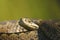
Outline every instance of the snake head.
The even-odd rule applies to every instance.
[[[39,28],[40,27],[29,18],[21,18],[19,22],[19,26],[20,25],[29,30],[35,30]]]

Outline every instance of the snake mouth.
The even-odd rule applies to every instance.
[[[32,21],[31,19],[27,18],[21,18],[19,22],[19,26],[20,25],[29,30],[35,30],[39,28],[39,26],[33,22]]]

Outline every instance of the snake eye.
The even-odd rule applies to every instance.
[[[31,21],[27,21],[30,23],[31,23]]]
[[[34,30],[39,28],[39,26],[33,22],[32,23],[31,19],[27,18],[21,18],[19,22],[20,25],[29,30]]]

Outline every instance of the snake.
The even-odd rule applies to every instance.
[[[32,36],[35,36],[37,35],[37,31],[36,30],[40,27],[38,25],[34,23],[31,19],[27,18],[20,18],[20,20],[12,20],[8,21],[0,22],[0,40],[29,40],[27,39],[31,40],[29,39],[33,40],[32,39]],[[35,38],[35,40],[39,39],[37,38]],[[31,36],[31,37],[29,36],[30,34]],[[32,33],[33,35],[31,35]],[[27,37],[27,35],[28,35],[28,36]],[[25,38],[25,36],[26,36],[26,37]],[[29,38],[28,39],[28,37],[29,37]],[[33,38],[34,38],[35,37],[33,37]]]
[[[60,40],[60,20],[58,19],[59,20],[54,19],[44,20],[40,19],[28,18],[21,18],[18,20],[13,20],[0,22],[0,40]]]

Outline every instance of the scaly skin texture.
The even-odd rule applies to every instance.
[[[30,30],[32,31],[28,30],[19,24],[19,20],[10,20],[12,21],[8,21],[0,22],[0,40],[38,40],[38,35],[37,32],[38,34],[37,30]]]
[[[27,31],[29,30],[27,30],[23,27],[19,25],[18,20],[17,21],[15,20],[10,20],[12,21],[8,21],[2,22],[0,24],[0,33],[13,33],[18,32]],[[5,24],[4,25],[4,23],[5,23]]]
[[[27,32],[23,33],[25,32],[21,33],[15,33],[7,34],[9,33],[5,34],[0,34],[0,40],[38,40],[38,36],[37,31],[29,31],[31,32]]]
[[[38,30],[32,30],[32,31],[30,31],[24,28],[23,26],[23,29],[22,28],[20,28],[21,29],[20,32],[14,30],[19,30],[19,29],[12,30],[11,34],[9,31],[11,31],[10,29],[8,32],[4,29],[3,32],[7,32],[7,33],[1,33],[2,30],[0,32],[0,40],[60,40],[60,20],[39,20],[40,19],[36,20],[36,19],[32,19],[32,22],[36,23],[37,25],[39,25],[39,29]],[[9,22],[12,22],[12,25],[14,22],[15,26],[12,27],[12,29],[14,29],[13,27],[15,27],[16,25],[15,23],[17,23],[17,21],[15,21],[13,22],[13,21],[9,21]],[[5,22],[1,23],[1,25],[4,24],[6,25]],[[25,29],[24,31],[21,31],[21,30]],[[9,25],[11,25],[10,23]],[[21,27],[21,26],[20,27]]]

